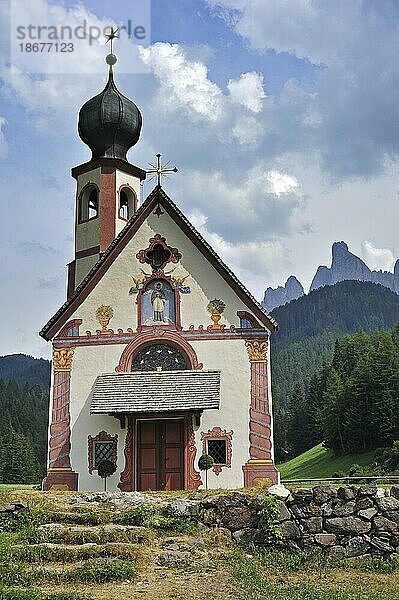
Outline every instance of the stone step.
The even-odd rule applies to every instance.
[[[68,525],[60,523],[46,523],[38,527],[42,542],[59,543],[66,543],[76,545],[80,545],[90,543],[102,544],[112,542],[122,542],[127,543],[131,542],[141,544],[154,540],[155,535],[154,531],[148,528],[130,525],[121,525],[112,523],[101,525]]]

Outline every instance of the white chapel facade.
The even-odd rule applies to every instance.
[[[140,184],[146,177],[146,171],[128,162],[126,152],[138,142],[143,121],[138,107],[117,90],[110,65],[108,82],[102,92],[84,104],[79,113],[79,135],[92,151],[91,161],[71,169],[77,184],[74,260],[68,265],[67,300],[40,333],[53,347],[47,475],[42,489],[99,490],[104,486],[96,470],[102,459],[112,460],[117,470],[108,480],[108,490],[198,489],[202,483],[197,461],[202,454],[212,455],[215,464],[208,474],[208,487],[233,488],[278,482],[273,454],[270,337],[278,326],[217,255],[163,190],[159,182],[140,206]]]

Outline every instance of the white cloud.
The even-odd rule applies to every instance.
[[[393,271],[394,263],[395,262],[393,252],[388,248],[377,248],[373,241],[369,240],[364,240],[362,243],[362,255],[364,260],[369,267],[374,270],[380,270]]]
[[[66,111],[75,111],[82,101],[99,92],[107,76],[107,67],[104,61],[105,54],[104,39],[103,35],[89,43],[88,39],[80,40],[73,38],[74,51],[63,53],[54,51],[36,52],[19,52],[19,46],[16,42],[16,38],[11,40],[11,61],[9,65],[5,59],[6,53],[0,61],[0,76],[4,83],[2,93],[24,107],[35,116],[35,124],[42,128],[49,127],[49,121],[64,118]],[[111,18],[100,19],[82,4],[67,8],[42,0],[19,0],[12,2],[11,23],[14,28],[18,23],[47,24],[51,26],[56,22],[59,32],[61,26],[69,28],[73,31],[83,23],[96,28],[102,32],[110,25],[117,26]],[[138,46],[132,44],[126,35],[122,35],[118,41],[118,54],[119,60],[115,70],[119,72],[139,73],[148,71],[139,56]],[[11,19],[2,10],[3,16]],[[12,30],[10,35],[17,35]],[[38,36],[35,29],[33,35]]]
[[[230,79],[227,86],[230,93],[231,100],[236,103],[240,104],[250,111],[258,113],[262,110],[264,100],[266,96],[263,86],[263,75],[255,72],[248,72],[241,75],[240,79],[236,80]]]
[[[225,20],[227,24],[255,50],[261,53],[271,49],[276,53],[290,53],[303,61],[306,73],[310,72],[309,62],[314,65],[312,78],[299,76],[295,83],[286,80],[281,94],[274,101],[277,109],[271,115],[284,151],[293,151],[295,143],[297,152],[305,152],[317,158],[326,173],[339,180],[382,172],[387,159],[395,161],[399,154],[399,72],[393,59],[398,53],[397,23],[399,18],[399,3],[394,0],[371,2],[367,0],[335,0],[331,2],[319,0],[225,0],[207,0],[208,5]],[[375,42],[370,53],[370,40]]]
[[[237,120],[232,130],[233,135],[240,145],[244,146],[247,145],[252,145],[250,146],[258,145],[264,133],[264,128],[262,124],[255,118],[251,116],[240,116]]]
[[[188,216],[190,220],[208,242],[238,277],[258,299],[262,299],[265,288],[269,285],[274,285],[279,279],[280,271],[286,271],[290,264],[288,256],[288,251],[281,240],[234,243],[228,241],[216,233],[210,232],[208,228],[209,219],[201,211],[196,210]]]
[[[187,199],[188,209],[195,205],[201,213],[208,216],[207,230],[237,244],[253,242],[257,244],[277,240],[303,230],[307,227],[302,214],[306,203],[305,198],[296,179],[282,172],[268,170],[262,162],[246,172],[241,173],[239,178],[233,177],[231,172],[224,173],[219,171],[204,173],[197,170],[189,171],[180,183],[181,187],[180,196]]]
[[[267,173],[267,179],[271,185],[271,191],[278,196],[292,192],[299,188],[299,184],[296,178],[280,172],[275,170],[273,170]]]
[[[209,80],[206,66],[202,62],[189,60],[180,46],[176,44],[162,43],[157,43],[147,48],[140,47],[140,53],[143,61],[151,70],[160,82],[160,96],[162,104],[165,110],[173,110],[184,109],[190,117],[198,118],[204,118],[213,122],[218,120],[222,114],[223,100],[223,93],[216,84]]]

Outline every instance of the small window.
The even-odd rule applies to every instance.
[[[94,437],[88,435],[88,449],[89,473],[91,474],[93,470],[97,470],[99,463],[103,460],[109,460],[116,465],[117,461],[117,449],[118,437],[117,435],[113,436],[104,431],[102,431]]]
[[[81,195],[80,201],[80,205],[79,222],[86,222],[95,218],[98,217],[99,211],[98,189],[93,185],[88,185],[83,191]]]
[[[252,324],[251,323],[248,319],[244,318],[241,318],[240,321],[240,327],[243,329],[250,329],[252,328]]]
[[[208,454],[212,457],[216,465],[226,465],[227,461],[227,445],[225,439],[207,439]]]
[[[135,194],[129,187],[125,187],[120,190],[119,197],[119,218],[126,220],[130,219],[134,213],[135,209]]]
[[[254,316],[250,313],[246,311],[237,311],[237,314],[240,319],[240,328],[243,329],[259,329],[262,327],[261,326]]]
[[[115,463],[114,448],[114,444],[111,442],[94,442],[94,469],[97,469],[99,464],[103,460],[108,460]]]

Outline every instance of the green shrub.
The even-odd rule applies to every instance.
[[[262,507],[259,512],[260,520],[260,527],[264,537],[264,545],[269,546],[280,546],[282,542],[282,533],[279,527],[277,519],[279,514],[279,508],[277,498],[272,495],[265,495],[263,499]]]

